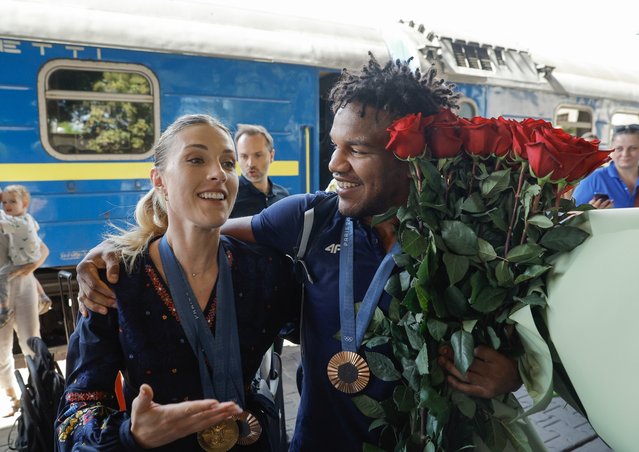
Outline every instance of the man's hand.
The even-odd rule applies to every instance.
[[[484,345],[480,345],[474,349],[474,359],[465,376],[461,374],[454,364],[454,354],[452,348],[445,346],[440,347],[438,363],[449,373],[448,382],[452,388],[468,395],[484,398],[491,398],[515,391],[521,386],[522,382],[518,372],[517,362],[491,348]]]
[[[115,295],[111,289],[99,277],[98,270],[106,268],[106,274],[108,282],[115,283],[118,281],[119,271],[119,257],[106,240],[88,252],[76,269],[79,289],[78,296],[80,303],[80,310],[83,316],[87,315],[86,309],[83,306],[95,312],[102,314],[107,314],[107,308],[116,308],[116,300]]]
[[[143,384],[140,389],[139,395],[133,400],[131,408],[131,432],[136,442],[144,448],[152,448],[161,446],[219,423],[232,416],[240,414],[242,411],[238,405],[233,402],[225,402],[221,403],[214,399],[190,401],[172,404],[162,405],[153,402],[153,391],[149,385]]]
[[[603,198],[596,196],[589,201],[589,204],[598,209],[604,209],[613,208],[614,206],[613,200],[610,199],[606,197],[607,198]]]

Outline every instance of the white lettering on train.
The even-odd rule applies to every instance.
[[[6,40],[0,39],[0,52],[7,53],[20,54],[23,52],[17,47],[20,45],[20,41]]]
[[[40,43],[32,43],[32,46],[40,49],[40,55],[43,56],[45,55],[45,48],[51,48],[53,47],[52,44]]]
[[[84,51],[85,48],[80,46],[65,46],[65,49],[70,50],[73,52],[73,58],[76,59],[78,58],[78,51]]]

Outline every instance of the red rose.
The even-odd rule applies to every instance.
[[[532,142],[525,144],[525,151],[532,171],[538,177],[546,177],[552,172],[550,179],[554,181],[565,180],[570,183],[581,179],[602,164],[607,158],[610,151],[599,151],[596,144],[573,136],[560,129],[543,127],[532,131]]]
[[[464,143],[465,150],[470,154],[482,156],[486,157],[491,155],[503,156],[507,154],[512,145],[512,138],[510,128],[504,123],[497,120],[476,117],[461,123],[460,135]]]
[[[520,158],[527,159],[526,150],[526,145],[534,141],[532,138],[535,130],[542,129],[553,129],[552,125],[547,121],[528,118],[520,122],[513,120],[509,120],[499,117],[497,121],[509,128],[512,136],[512,149],[514,154]]]
[[[462,120],[448,109],[442,109],[438,114],[432,117],[432,122],[427,130],[427,142],[432,154],[433,158],[449,158],[457,156],[461,149],[463,142],[459,135],[459,127]]]
[[[420,113],[407,115],[393,122],[387,130],[390,134],[390,139],[385,149],[392,151],[398,157],[404,159],[411,157],[417,157],[423,153],[425,146],[425,140],[424,131],[425,123],[430,121],[423,121]]]

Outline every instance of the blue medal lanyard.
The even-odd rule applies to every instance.
[[[218,268],[217,301],[215,337],[212,333],[194,294],[176,257],[164,235],[159,243],[160,256],[173,301],[186,336],[198,360],[204,398],[213,398],[221,401],[234,401],[244,408],[244,394],[238,331],[232,279],[228,261],[221,243],[218,252]]]
[[[390,251],[384,258],[378,268],[369,286],[356,317],[353,290],[353,274],[354,250],[353,227],[351,218],[346,218],[343,229],[340,251],[339,286],[340,314],[341,342],[343,351],[357,352],[361,345],[366,331],[371,320],[387,281],[395,265],[392,255],[400,253],[401,248],[398,242],[394,244]]]

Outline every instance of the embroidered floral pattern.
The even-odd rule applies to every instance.
[[[153,268],[152,266],[147,264],[145,267],[145,270],[153,285],[155,291],[168,309],[171,314],[179,324],[180,320],[176,308],[169,292],[165,287],[162,282],[159,276]]]
[[[70,416],[58,426],[57,430],[58,440],[62,442],[73,439],[73,434],[77,429],[97,422],[101,419],[105,418],[110,414],[117,411],[113,409],[101,404],[89,406],[86,403],[72,404],[69,411],[77,410],[74,414]],[[107,427],[103,424],[102,429]]]

